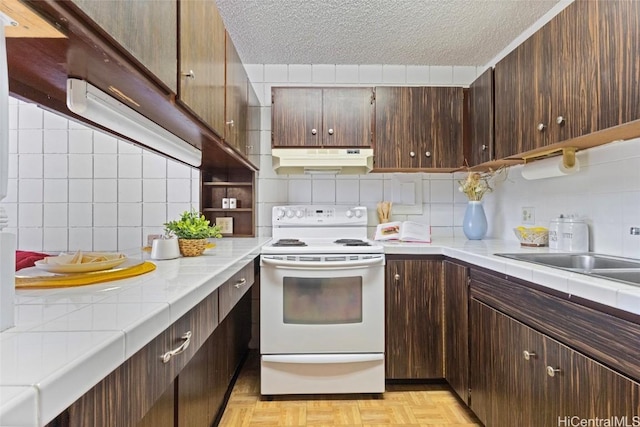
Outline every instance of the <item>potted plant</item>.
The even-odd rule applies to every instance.
[[[177,237],[180,251],[183,256],[197,256],[202,254],[206,248],[208,238],[218,238],[222,237],[219,226],[215,225],[211,226],[209,221],[201,214],[192,208],[190,211],[186,211],[181,214],[180,219],[171,221],[164,224],[166,233]]]

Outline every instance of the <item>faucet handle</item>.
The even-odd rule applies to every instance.
[[[630,234],[633,235],[640,235],[640,227],[631,227],[630,230]]]

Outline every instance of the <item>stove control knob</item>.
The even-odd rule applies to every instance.
[[[286,212],[286,216],[289,218],[293,218],[294,214],[295,213],[291,210],[287,210]]]
[[[351,218],[353,215],[353,211],[351,210],[347,210],[346,213],[347,218]]]
[[[279,219],[283,218],[285,215],[285,211],[282,209],[277,209],[276,212],[276,217]]]
[[[303,217],[303,213],[305,213],[301,210],[297,210],[295,214],[297,218],[301,218]]]
[[[362,216],[362,211],[360,210],[355,210],[355,214],[356,218],[361,218]]]

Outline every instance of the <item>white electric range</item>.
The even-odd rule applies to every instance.
[[[263,247],[261,258],[261,345],[261,393],[266,395],[281,394],[353,393],[384,393],[384,271],[385,259],[382,246],[367,239],[367,208],[362,207],[302,205],[273,207],[273,244]]]

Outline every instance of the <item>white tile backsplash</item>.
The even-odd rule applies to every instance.
[[[430,66],[412,65],[408,65],[406,69],[406,80],[407,84],[412,85],[426,85],[430,83]]]
[[[359,69],[358,65],[336,65],[335,73],[335,79],[336,83],[347,84],[357,84],[359,81]]]
[[[312,80],[312,68],[311,64],[293,64],[289,65],[288,72],[288,82],[308,82]]]
[[[312,82],[317,83],[334,83],[336,75],[335,70],[335,65],[331,64],[313,64],[312,67]]]
[[[384,84],[394,84],[401,85],[406,83],[406,66],[402,65],[383,65],[382,72],[383,73],[382,78]]]
[[[162,232],[162,224],[192,206],[199,207],[199,173],[192,168],[142,149],[130,143],[91,129],[82,124],[41,109],[34,105],[10,98],[10,146],[8,195],[1,204],[8,214],[10,231],[18,234],[18,249],[56,252],[72,250],[126,250],[139,247],[143,244],[143,208],[144,203],[146,229]]]
[[[359,65],[359,82],[362,84],[375,84],[382,83],[383,79],[383,75],[382,64],[378,65]]]
[[[453,85],[453,67],[449,66],[430,66],[430,84],[435,85]]]

